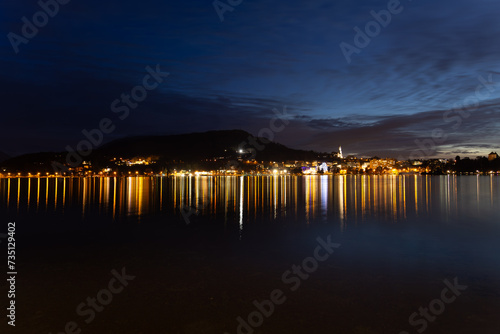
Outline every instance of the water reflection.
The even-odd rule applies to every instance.
[[[89,215],[110,216],[113,220],[133,216],[139,219],[145,215],[153,215],[161,213],[177,213],[183,208],[193,208],[199,216],[215,217],[227,223],[236,223],[241,233],[248,222],[264,223],[286,219],[308,224],[315,221],[339,221],[342,228],[349,222],[358,222],[373,218],[394,222],[405,220],[410,217],[425,217],[431,215],[449,221],[465,213],[485,216],[498,217],[497,208],[500,203],[500,178],[493,176],[396,176],[389,175],[373,176],[299,176],[268,175],[256,177],[235,176],[149,177],[25,178],[0,178],[0,207],[10,213],[37,213],[41,211],[51,213],[78,212],[84,221]]]

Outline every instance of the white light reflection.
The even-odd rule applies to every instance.
[[[239,238],[241,241],[243,229],[243,201],[244,195],[243,197],[244,187],[244,177],[242,176],[240,176],[240,196],[239,215]]]
[[[328,191],[329,183],[328,185],[329,176],[327,175],[322,175],[321,177],[320,175],[321,181],[321,201],[322,217],[325,222],[327,220],[328,198]]]

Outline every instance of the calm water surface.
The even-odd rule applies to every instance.
[[[350,224],[376,219],[395,223],[420,218],[424,220],[430,217],[437,221],[446,222],[469,219],[493,222],[500,221],[500,178],[492,176],[273,176],[242,177],[193,177],[63,178],[20,178],[0,179],[0,207],[5,214],[14,218],[20,215],[38,215],[38,217],[67,216],[84,222],[99,217],[101,221],[141,220],[145,217],[177,216],[181,221],[185,218],[213,218],[244,229],[246,224],[262,224],[283,221],[307,224],[320,221],[337,222],[344,229]]]
[[[49,332],[62,327],[63,321],[74,318],[74,312],[63,313],[101,285],[102,281],[75,293],[75,286],[101,279],[112,267],[125,265],[138,277],[126,294],[133,302],[112,304],[128,315],[130,305],[149,305],[132,312],[140,312],[118,331],[114,326],[124,320],[119,311],[115,316],[104,317],[95,333],[124,332],[143,332],[210,333],[236,332],[236,316],[248,314],[254,298],[267,298],[271,289],[283,288],[280,278],[283,272],[310,255],[317,245],[316,238],[330,236],[342,246],[295,293],[288,292],[289,301],[277,311],[277,317],[266,321],[266,333],[306,333],[311,328],[320,333],[417,333],[408,322],[409,315],[439,296],[445,279],[457,279],[468,288],[425,333],[499,333],[498,312],[500,305],[500,177],[490,176],[244,176],[237,177],[26,178],[0,179],[0,220],[17,222],[16,241],[21,252],[24,300],[20,297],[22,305],[30,305],[31,300],[53,300],[56,306],[38,317],[38,306],[27,307],[24,318],[40,323],[34,327]],[[66,292],[57,297],[46,295],[67,285]],[[140,319],[161,313],[146,324]],[[188,330],[194,324],[204,331]],[[165,320],[164,314],[178,314]],[[27,283],[32,276],[38,284]]]

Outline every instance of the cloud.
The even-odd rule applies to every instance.
[[[496,1],[484,0],[473,3],[467,0],[441,1],[422,0],[404,3],[405,9],[347,65],[338,46],[341,41],[351,42],[354,36],[353,27],[362,26],[372,18],[369,11],[383,9],[387,3],[373,0],[354,1],[254,1],[241,3],[222,24],[209,2],[198,0],[189,3],[152,0],[139,3],[89,1],[82,3],[71,2],[15,56],[6,38],[0,46],[0,96],[4,113],[2,124],[8,124],[0,136],[9,147],[1,150],[20,153],[41,150],[58,150],[80,139],[82,129],[95,127],[102,117],[114,117],[108,105],[123,92],[127,92],[141,80],[145,66],[159,63],[171,76],[141,104],[106,140],[128,135],[174,133],[239,128],[255,133],[268,126],[273,109],[286,105],[291,114],[290,123],[284,131],[276,134],[276,140],[295,147],[333,151],[340,144],[354,152],[390,154],[415,147],[415,139],[429,137],[430,130],[443,124],[442,112],[475,92],[479,75],[500,74],[499,56],[500,6]],[[486,103],[474,118],[467,119],[457,131],[451,131],[446,144],[441,145],[439,153],[457,150],[450,145],[459,145],[478,134],[495,138],[498,123],[496,106],[486,109]],[[18,31],[21,27],[20,18],[39,9],[35,2],[7,2],[1,14],[0,27],[5,31]],[[495,84],[491,99],[500,98],[499,84]]]
[[[500,125],[498,121],[500,114],[500,99],[481,104],[469,117],[464,117],[452,110],[438,110],[398,116],[365,116],[359,115],[337,119],[302,122],[304,127],[313,124],[313,128],[319,131],[305,140],[302,147],[309,147],[316,145],[333,150],[341,144],[346,150],[367,156],[376,155],[400,156],[421,149],[417,141],[422,142],[432,140],[435,144],[435,149],[430,156],[448,155],[453,152],[455,147],[463,147],[492,148],[500,144]],[[436,136],[434,131],[439,131],[440,135]],[[319,121],[321,127],[316,126]]]

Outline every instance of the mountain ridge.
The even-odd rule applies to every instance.
[[[1,151],[0,152],[0,163],[11,158],[9,155]]]
[[[89,155],[81,156],[82,160],[91,160],[94,167],[107,167],[113,159],[130,159],[138,157],[156,157],[162,166],[169,166],[180,162],[185,163],[197,164],[206,161],[220,161],[221,166],[232,160],[243,159],[262,161],[312,160],[318,157],[318,152],[293,149],[279,143],[255,136],[243,130],[214,130],[203,132],[196,132],[185,134],[163,135],[151,135],[133,136],[117,139],[96,148]],[[68,164],[68,152],[38,152],[14,157],[0,163],[2,167],[7,168],[12,172],[20,171],[50,173],[54,171],[53,162],[64,163]]]

